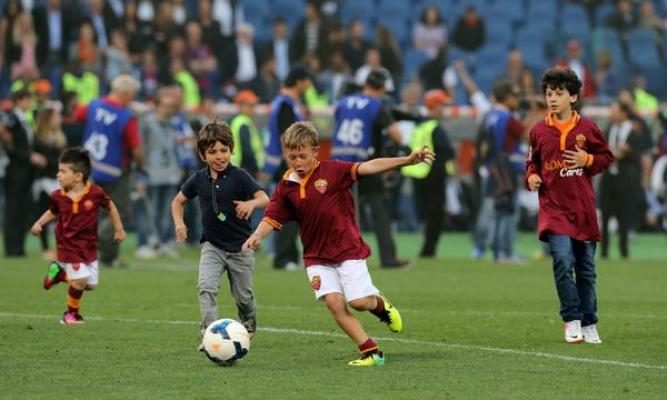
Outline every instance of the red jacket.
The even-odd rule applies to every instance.
[[[528,177],[533,174],[538,174],[543,181],[539,191],[538,237],[546,242],[547,234],[565,235],[581,241],[600,241],[600,235],[597,221],[595,195],[592,185],[592,176],[602,172],[613,162],[614,158],[602,136],[598,127],[591,121],[575,113],[571,122],[562,132],[554,125],[554,121],[549,117],[537,123],[530,131],[530,148],[527,162],[525,179],[526,187]],[[565,149],[575,150],[575,145],[589,153],[592,157],[586,167],[570,169],[566,167],[562,155]]]

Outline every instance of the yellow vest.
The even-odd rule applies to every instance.
[[[437,128],[439,121],[435,119],[431,119],[424,122],[415,127],[411,138],[410,147],[413,152],[422,148],[427,145],[429,149],[433,150],[433,142],[432,133]],[[417,164],[406,166],[401,168],[401,173],[405,176],[420,179],[426,178],[430,171],[431,166],[422,162]]]
[[[233,135],[234,145],[234,151],[231,157],[231,163],[236,166],[240,167],[242,162],[242,151],[240,131],[242,126],[246,125],[250,133],[250,145],[255,157],[257,163],[257,167],[261,169],[264,164],[264,146],[262,138],[257,129],[255,124],[251,118],[244,114],[239,114],[232,119],[230,126]]]
[[[198,85],[196,80],[189,72],[185,71],[181,71],[173,76],[173,79],[180,84],[183,90],[183,101],[184,105],[190,107],[194,107],[198,106],[201,102],[201,97]]]
[[[79,104],[86,105],[91,101],[99,97],[99,80],[96,75],[89,71],[85,71],[80,78],[71,73],[67,72],[63,75],[63,91],[71,91],[77,93]]]

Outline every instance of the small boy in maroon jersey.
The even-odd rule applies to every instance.
[[[126,236],[118,210],[105,192],[98,186],[88,182],[92,167],[91,160],[88,151],[79,147],[65,149],[59,159],[57,178],[61,189],[52,192],[48,210],[35,222],[31,229],[32,235],[39,235],[45,225],[57,218],[55,232],[57,247],[57,261],[51,262],[43,284],[46,291],[59,282],[69,281],[67,308],[60,322],[66,325],[84,323],[83,318],[79,312],[81,299],[84,290],[93,290],[99,281],[97,221],[100,208],[108,211],[115,231],[113,240],[122,241]]]
[[[548,117],[534,125],[530,132],[530,147],[525,176],[526,187],[530,190],[539,192],[538,234],[539,239],[548,243],[553,262],[554,276],[560,304],[560,314],[565,324],[565,339],[567,343],[601,343],[596,326],[598,320],[595,281],[596,277],[594,256],[600,236],[597,221],[595,195],[592,185],[592,176],[602,172],[613,162],[614,158],[595,123],[579,115],[575,110],[579,97],[581,82],[572,70],[557,67],[547,70],[542,79],[542,88],[548,108]]]
[[[361,353],[360,358],[349,362],[350,366],[371,366],[384,364],[384,356],[376,342],[368,336],[358,319],[349,311],[348,305],[358,311],[370,311],[389,327],[392,332],[401,332],[403,328],[402,320],[398,311],[374,286],[367,268],[366,262],[371,250],[363,240],[355,220],[355,208],[350,189],[358,178],[421,162],[431,162],[434,158],[433,152],[426,148],[413,152],[409,157],[379,158],[361,163],[354,163],[330,160],[318,161],[318,135],[312,124],[307,122],[296,122],[287,129],[282,138],[283,151],[291,168],[284,175],[273,194],[265,215],[256,230],[243,245],[243,250],[256,249],[263,238],[273,230],[280,230],[284,224],[291,220],[297,221],[303,248],[306,271],[317,299],[322,299],[338,325],[358,346]]]

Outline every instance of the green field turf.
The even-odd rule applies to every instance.
[[[260,329],[247,357],[232,368],[217,367],[197,352],[199,316],[196,293],[196,250],[180,249],[182,259],[135,260],[126,250],[127,269],[102,269],[100,289],[84,295],[81,311],[88,321],[84,326],[62,326],[57,322],[65,307],[66,286],[60,285],[47,292],[40,287],[47,264],[37,256],[36,242],[31,238],[31,257],[22,260],[0,259],[0,398],[17,399],[107,399],[419,399],[666,399],[667,393],[667,237],[655,235],[639,235],[632,244],[633,261],[598,261],[599,330],[604,342],[601,346],[564,344],[549,259],[531,260],[524,265],[495,265],[487,261],[468,261],[469,245],[465,234],[444,235],[438,260],[416,260],[408,270],[379,270],[375,258],[370,263],[374,281],[402,311],[406,332],[396,336],[369,314],[358,314],[370,334],[379,340],[386,355],[386,366],[358,370],[345,365],[357,355],[355,345],[343,336],[321,304],[314,301],[304,272],[274,272],[265,256],[259,255],[255,281]],[[397,236],[402,255],[412,257],[418,252],[419,237],[412,235]],[[235,318],[226,282],[222,281],[221,316]],[[540,247],[532,235],[523,235],[518,247],[529,256]]]

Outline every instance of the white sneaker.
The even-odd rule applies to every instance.
[[[136,249],[135,253],[135,257],[141,259],[153,259],[157,257],[157,254],[154,249],[153,249],[149,246],[141,246]]]
[[[581,321],[579,320],[574,320],[564,323],[565,331],[565,341],[568,343],[579,343],[584,342],[584,338],[582,334]]]
[[[583,336],[584,339],[586,343],[595,344],[599,344],[603,343],[597,331],[596,324],[592,324],[581,328]]]

